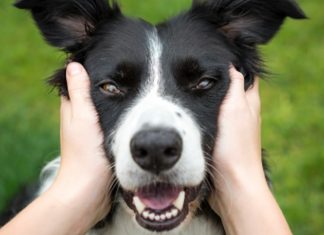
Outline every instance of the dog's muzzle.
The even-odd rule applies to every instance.
[[[116,164],[116,175],[121,187],[123,198],[127,205],[134,213],[137,223],[148,230],[159,232],[173,230],[185,221],[190,211],[194,211],[192,202],[197,201],[201,185],[205,176],[205,163],[200,129],[192,115],[184,108],[163,98],[150,96],[140,101],[126,113],[114,133],[114,138],[112,149]]]
[[[152,231],[165,231],[173,229],[184,221],[189,211],[189,203],[196,199],[200,187],[186,187],[175,185],[170,182],[157,181],[157,182],[141,187],[134,191],[123,191],[123,196],[128,206],[135,212],[137,222],[142,226]],[[139,167],[148,172],[158,177],[174,167],[181,157],[183,144],[181,136],[176,130],[169,128],[146,128],[135,134],[130,143],[132,157]]]

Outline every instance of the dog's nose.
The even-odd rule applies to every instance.
[[[179,134],[175,130],[171,129],[148,129],[139,132],[132,138],[131,143],[131,150],[132,156],[136,163],[143,169],[153,173],[158,174],[163,171],[170,169],[176,164],[179,159],[181,155],[182,149],[182,140]]]

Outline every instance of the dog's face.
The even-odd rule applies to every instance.
[[[84,63],[93,81],[92,96],[98,111],[106,139],[106,147],[115,165],[116,175],[123,191],[123,196],[128,206],[133,209],[138,223],[148,229],[160,231],[173,229],[183,222],[190,211],[196,209],[189,206],[192,201],[201,200],[205,189],[202,184],[206,178],[207,166],[207,157],[211,155],[215,135],[218,110],[228,86],[228,65],[235,57],[227,43],[207,26],[199,22],[178,19],[173,23],[155,27],[142,22],[122,19],[114,30],[103,29],[103,32],[108,32],[104,38],[100,32],[100,40],[89,53]],[[201,40],[207,37],[211,40]],[[204,31],[211,31],[210,35]],[[189,49],[186,45],[192,45]]]
[[[270,3],[266,0],[229,1],[221,0],[195,2],[189,11],[162,24],[154,26],[141,20],[130,19],[124,16],[116,5],[111,6],[103,0],[47,0],[23,0],[17,3],[18,7],[31,9],[34,17],[45,37],[50,43],[64,49],[71,54],[71,59],[82,63],[86,68],[91,78],[91,92],[105,137],[104,147],[111,162],[114,166],[116,176],[121,187],[123,201],[131,210],[131,214],[142,227],[154,231],[165,231],[174,229],[192,217],[202,201],[208,196],[209,174],[212,153],[217,132],[217,119],[220,106],[229,87],[228,66],[232,63],[245,74],[247,88],[253,83],[253,77],[262,72],[256,46],[269,41],[278,30],[285,17],[304,18],[303,13],[292,0],[284,0]],[[62,94],[67,94],[64,69],[53,78],[52,83],[60,88]]]

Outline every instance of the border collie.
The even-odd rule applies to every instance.
[[[211,158],[217,133],[217,119],[220,106],[228,90],[230,81],[228,69],[231,63],[244,74],[246,89],[253,84],[255,76],[261,75],[264,71],[257,47],[270,41],[280,28],[286,17],[301,19],[305,18],[304,13],[293,0],[216,0],[194,1],[189,10],[165,22],[155,25],[140,19],[133,19],[123,15],[117,3],[104,0],[21,0],[16,3],[17,8],[30,10],[34,19],[47,42],[65,51],[69,56],[68,61],[76,61],[84,65],[91,78],[91,95],[98,114],[105,139],[103,145],[107,157],[114,167],[114,172],[118,182],[114,195],[114,207],[109,216],[88,234],[150,234],[154,233],[173,234],[224,234],[223,227],[217,215],[210,209],[206,200],[211,191],[210,172]],[[44,168],[40,187],[32,193],[33,198],[47,190],[53,181],[61,161],[56,159]],[[50,81],[51,85],[58,88],[61,95],[68,96],[64,67],[56,73]]]

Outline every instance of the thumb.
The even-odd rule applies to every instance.
[[[246,93],[246,98],[249,106],[252,112],[256,114],[260,115],[261,109],[261,105],[259,89],[259,82],[260,78],[256,77],[252,88],[249,89]]]
[[[67,67],[66,75],[69,95],[71,100],[72,107],[72,111],[74,115],[81,115],[88,112],[88,113],[94,110],[92,102],[90,96],[90,80],[88,75],[86,71],[82,65],[75,62],[71,62]]]
[[[244,77],[241,73],[237,71],[233,65],[230,65],[229,73],[230,77],[230,86],[226,99],[229,100],[242,100],[242,97],[245,97],[244,84]]]

